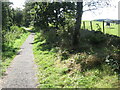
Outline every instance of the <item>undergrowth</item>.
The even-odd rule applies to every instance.
[[[18,28],[17,26],[13,27],[15,26],[11,27],[11,30],[16,30],[16,27],[18,31],[19,29],[19,32],[16,31],[16,33],[12,33],[11,31],[7,37],[9,37],[9,41],[6,41],[3,47],[2,48],[2,61],[0,65],[1,70],[0,71],[1,71],[0,74],[0,75],[4,76],[7,68],[10,64],[13,59],[18,52],[20,48],[20,47],[24,42],[30,33],[27,31],[21,28]],[[6,40],[8,40],[7,38]],[[10,43],[7,43],[8,42]]]
[[[109,47],[105,49],[105,47],[103,48],[98,49],[99,45],[99,42],[106,42],[104,41],[102,36],[95,39],[99,41],[95,41],[93,41],[94,36],[92,36],[92,41],[90,41],[91,39],[87,40],[88,43],[85,42],[81,44],[81,51],[73,53],[72,53],[68,50],[61,50],[61,48],[59,47],[55,47],[55,45],[51,45],[51,43],[47,43],[47,40],[43,37],[42,33],[36,33],[35,37],[34,46],[34,51],[35,61],[38,66],[38,81],[39,83],[38,88],[117,88],[118,86],[118,74],[119,73],[115,72],[115,68],[112,68],[110,64],[108,64],[110,57],[108,58],[105,57],[110,54],[112,57],[112,55],[115,56],[111,53],[112,51],[117,52],[118,50],[118,48],[117,47],[117,51],[114,50],[116,50],[115,46],[114,48]],[[90,46],[92,47],[86,50],[88,51],[86,51],[82,48],[88,48],[86,47]],[[106,61],[107,59],[107,63]]]

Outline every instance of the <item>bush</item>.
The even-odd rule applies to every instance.
[[[73,36],[74,22],[75,21],[72,22],[68,21],[66,25],[63,26],[65,27],[62,26],[61,25],[59,30],[57,30],[57,33],[59,37],[59,43],[61,47],[61,48],[65,48],[70,49],[72,46],[73,37],[71,36]]]
[[[68,59],[69,57],[69,52],[64,50],[65,51],[61,51],[60,49],[59,54],[61,61],[64,60]]]
[[[94,45],[96,45],[101,44],[106,42],[107,38],[103,35],[100,33],[95,33],[95,34],[90,36],[89,39],[90,43]]]
[[[120,70],[119,69],[120,69],[120,62],[119,62],[118,58],[116,58],[117,56],[114,59],[114,55],[111,55],[112,56],[109,55],[107,56],[105,61],[108,65],[110,65],[113,71],[115,71],[120,74]],[[119,56],[118,56],[119,57]],[[116,58],[116,59],[115,59]]]
[[[46,42],[45,38],[43,37],[39,34],[40,35],[35,35],[37,36],[35,40],[34,48],[35,60],[39,67],[38,68],[39,74],[38,72],[39,84],[40,84],[39,87],[48,88],[95,88],[102,87],[104,86],[99,86],[106,84],[104,87],[114,87],[116,86],[112,84],[117,82],[117,78],[113,73],[111,69],[108,65],[100,65],[102,63],[103,64],[102,59],[103,61],[103,56],[101,59],[96,53],[92,54],[87,52],[79,52],[72,53],[68,52],[68,50],[62,49],[58,47],[56,48],[52,47],[50,51],[47,50],[43,51],[42,48],[43,48],[48,44],[45,44]],[[115,80],[113,82],[113,78],[111,81],[111,77],[114,78],[110,75],[113,75]],[[35,41],[39,39],[39,40],[41,42]],[[42,46],[40,45],[43,44]],[[48,46],[50,45],[49,43]],[[98,66],[100,67],[95,67]],[[105,78],[108,77],[107,79]],[[109,83],[106,83],[107,82]]]
[[[81,70],[84,71],[88,69],[90,69],[96,67],[101,64],[102,60],[95,55],[89,55],[86,53],[81,53],[79,54],[80,53],[76,54],[75,53],[74,57],[76,64],[80,64],[81,66]]]
[[[20,38],[21,34],[26,31],[22,28],[17,27],[19,26],[12,26],[9,28],[11,29],[6,31],[7,30],[2,30],[5,31],[3,35],[2,37],[3,39],[3,46],[2,44],[3,48],[3,51],[7,49],[7,47],[11,47],[12,49],[14,42],[15,44],[15,40]]]

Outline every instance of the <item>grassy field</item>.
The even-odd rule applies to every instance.
[[[117,24],[111,23],[111,26],[110,27],[106,26],[106,23],[104,23],[105,27],[105,34],[110,34],[120,36],[120,33],[118,32],[118,28],[120,25],[120,24]],[[103,22],[93,21],[92,20],[92,24],[93,30],[98,31],[102,31],[103,33]],[[85,23],[85,29],[91,30],[90,21],[84,21]],[[84,29],[83,22],[82,24],[82,29]],[[99,25],[96,25],[97,24]]]

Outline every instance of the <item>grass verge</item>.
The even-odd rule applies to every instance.
[[[30,33],[27,31],[21,35],[19,39],[16,39],[12,49],[6,51],[2,53],[2,56],[1,69],[2,67],[1,72],[1,76],[4,76],[7,68],[10,64],[13,59],[16,55],[18,51],[20,48],[20,47],[24,42]]]
[[[34,46],[34,51],[35,61],[38,66],[38,80],[39,84],[38,88],[117,88],[118,86],[118,78],[117,74],[113,72],[110,66],[103,62],[103,64],[93,68],[84,70],[86,67],[88,67],[85,65],[89,64],[88,66],[90,67],[94,64],[94,60],[98,60],[99,59],[95,56],[84,53],[81,53],[71,54],[67,57],[68,52],[65,51],[65,52],[60,53],[60,49],[57,47],[51,47],[51,45],[46,43],[46,41],[41,35],[41,33],[37,33],[35,37]],[[90,61],[87,63],[83,62],[85,61]],[[96,63],[95,65],[97,65]],[[68,58],[65,58],[66,57]]]

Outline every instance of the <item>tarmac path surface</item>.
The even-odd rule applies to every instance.
[[[34,40],[34,33],[31,33],[21,47],[19,54],[17,55],[16,56],[7,70],[6,74],[7,72],[7,74],[3,80],[3,83],[2,88],[36,88],[37,84],[37,79],[36,74],[37,68],[34,62],[34,57],[32,48],[32,44]]]

